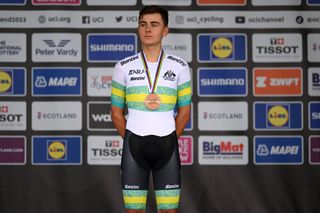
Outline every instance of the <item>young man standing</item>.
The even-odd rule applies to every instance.
[[[142,48],[141,52],[133,56],[124,59],[116,64],[113,77],[111,101],[111,111],[113,123],[124,141],[121,168],[121,179],[126,213],[145,213],[146,201],[149,184],[149,176],[152,171],[158,213],[178,213],[180,193],[180,162],[177,138],[181,135],[190,117],[191,97],[191,89],[190,70],[188,64],[180,58],[166,53],[162,50],[162,38],[168,34],[168,11],[158,6],[147,6],[139,12],[139,20],[138,33]],[[124,116],[125,104],[128,108],[128,117]],[[177,106],[177,114],[174,118],[174,110]]]

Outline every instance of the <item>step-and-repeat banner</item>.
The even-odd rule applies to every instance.
[[[0,0],[0,213],[123,213],[119,168],[123,142],[113,126],[110,115],[110,91],[114,65],[117,61],[141,51],[137,32],[138,12],[145,5],[158,4],[168,8],[170,17],[170,33],[164,40],[162,49],[185,59],[191,67],[193,91],[192,116],[183,135],[179,139],[179,148],[182,165],[182,180],[181,213],[320,213],[320,207],[320,168],[320,0],[310,0],[136,0]],[[151,189],[148,198],[148,211],[155,212],[154,193]]]

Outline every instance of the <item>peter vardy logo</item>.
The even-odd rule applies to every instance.
[[[298,102],[264,102],[266,103],[259,102],[255,102],[254,105],[254,126],[255,130],[278,130],[282,131],[293,130],[301,130],[303,126],[302,121],[303,121],[302,114],[302,103]]]
[[[87,38],[87,46],[88,44],[87,53],[87,57],[89,62],[115,62],[123,59],[137,53],[137,38],[135,34],[89,34]]]
[[[254,139],[254,163],[257,164],[302,164],[303,162],[303,137],[299,136],[256,136]]]
[[[32,71],[32,94],[35,96],[80,96],[82,91],[81,86],[81,68],[34,68]]]
[[[1,68],[0,66],[0,96],[25,96],[26,92],[26,82],[25,69],[23,68]]]
[[[36,136],[32,138],[32,164],[35,165],[82,165],[82,138],[79,136]]]
[[[198,51],[197,56],[199,62],[243,62],[247,61],[247,40],[246,35],[242,34],[199,34],[197,39],[198,41]]]
[[[0,0],[0,5],[24,5],[26,4],[26,0]]]
[[[247,96],[247,70],[244,68],[200,68],[197,73],[198,73],[198,95],[201,96]]]
[[[312,130],[320,130],[320,102],[316,101],[309,103],[309,129]]]

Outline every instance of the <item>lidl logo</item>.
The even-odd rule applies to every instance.
[[[0,5],[24,5],[26,4],[26,0],[0,0]]]
[[[197,74],[198,72],[198,95],[201,96],[247,96],[247,70],[244,68],[199,68]]]
[[[244,5],[246,4],[246,0],[197,0],[197,4],[200,5],[236,5],[234,6],[240,5]]]
[[[255,102],[254,105],[254,128],[257,130],[302,130],[302,103],[298,102]]]
[[[320,0],[307,0],[307,4],[312,5],[320,5]]]
[[[309,103],[309,129],[312,130],[320,130],[320,102],[319,102],[314,101]]]
[[[34,68],[32,71],[32,83],[33,81],[32,90],[32,94],[35,96],[80,96],[82,92],[81,68]]]
[[[244,34],[198,34],[198,61],[201,62],[243,62],[247,60],[247,56],[246,37]]]
[[[254,163],[257,164],[303,164],[303,137],[299,136],[256,136],[254,139]]]
[[[25,69],[23,68],[0,68],[0,96],[24,96],[26,92],[26,84]]]
[[[87,46],[88,44],[87,52],[88,50],[87,57],[89,62],[116,62],[125,58],[133,55],[137,53],[137,38],[136,34],[89,34],[87,38]]]
[[[82,140],[80,136],[34,136],[32,139],[32,164],[37,165],[80,165],[82,162]]]
[[[256,68],[253,70],[254,92],[254,96],[302,96],[302,68]]]

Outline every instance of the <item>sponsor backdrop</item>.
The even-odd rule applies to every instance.
[[[119,213],[124,211],[120,185],[120,164],[123,142],[113,126],[110,115],[110,91],[114,65],[117,61],[140,51],[140,46],[137,31],[138,12],[144,5],[157,4],[165,6],[169,11],[171,33],[164,40],[163,49],[185,59],[191,67],[193,91],[192,116],[183,135],[179,139],[179,148],[182,165],[181,213],[188,213],[320,213],[319,179],[320,171],[320,0],[91,0],[0,0],[0,213]],[[150,191],[148,198],[148,212],[155,212],[154,192]]]

